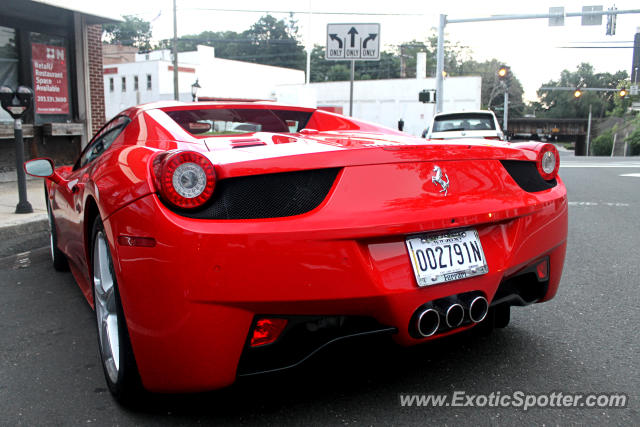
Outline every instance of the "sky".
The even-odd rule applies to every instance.
[[[492,15],[533,14],[547,14],[550,7],[564,7],[566,12],[578,12],[586,5],[602,5],[605,10],[615,5],[618,10],[640,9],[640,2],[627,0],[607,3],[595,1],[505,1],[449,0],[445,2],[398,0],[392,2],[364,0],[237,0],[233,2],[204,0],[177,0],[178,35],[195,34],[204,31],[244,31],[269,10],[278,19],[289,16],[284,11],[295,11],[303,43],[326,44],[326,27],[328,23],[380,23],[382,48],[413,40],[424,40],[437,29],[440,14],[446,14],[449,19],[484,17]],[[591,62],[597,72],[614,72],[625,69],[629,75],[632,59],[632,40],[640,24],[640,14],[618,14],[616,36],[605,36],[606,16],[601,26],[581,26],[581,18],[565,18],[565,26],[549,27],[547,19],[447,24],[444,38],[470,48],[473,58],[480,61],[495,58],[509,65],[524,87],[526,100],[535,100],[538,87],[550,80],[557,80],[564,69],[573,70],[582,62]],[[134,15],[152,22],[153,39],[171,38],[173,33],[172,0],[139,1],[123,0],[111,0],[92,5],[96,10],[108,6],[107,14]],[[579,46],[601,46],[601,48],[576,48]],[[258,10],[261,12],[244,12],[236,10]],[[213,9],[238,9],[229,12]],[[393,17],[387,14],[401,14]]]

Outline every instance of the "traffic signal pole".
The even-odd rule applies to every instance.
[[[353,115],[353,89],[355,73],[355,61],[353,60],[351,61],[350,76],[350,88],[349,109],[349,116],[352,117]]]
[[[508,112],[509,96],[508,89],[509,88],[505,87],[504,98],[504,104],[503,125],[503,132],[505,135],[505,139],[508,126]]]
[[[445,26],[449,23],[461,23],[514,20],[535,19],[549,19],[561,17],[571,17],[596,16],[611,15],[616,16],[620,14],[636,14],[640,13],[640,9],[631,9],[629,10],[613,10],[570,12],[563,12],[560,14],[555,13],[531,14],[496,15],[487,17],[456,19],[448,19],[447,14],[440,14],[438,31],[437,52],[436,81],[436,112],[442,112],[444,97],[443,89],[444,53],[444,32]]]

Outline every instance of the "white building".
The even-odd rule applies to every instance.
[[[192,101],[191,87],[197,80],[201,87],[198,92],[198,97],[215,98],[253,99],[275,100],[277,85],[305,83],[304,71],[244,62],[215,58],[214,48],[206,46],[198,46],[196,51],[178,53],[180,101]],[[173,81],[173,67],[170,50],[161,50],[143,54],[136,54],[134,62],[103,65],[105,98],[105,112],[108,120],[124,109],[138,104],[174,98]]]
[[[435,90],[435,78],[426,78],[426,55],[418,55],[416,79],[359,80],[354,82],[353,105],[353,117],[380,124],[392,128],[397,128],[399,119],[404,120],[404,131],[419,137],[435,113],[435,104],[418,102],[418,93],[423,90]],[[277,93],[278,102],[286,104],[296,104],[320,108],[327,107],[336,112],[349,115],[349,105],[350,81],[313,83],[307,88],[303,85],[278,86]],[[443,111],[476,110],[481,109],[481,76],[466,76],[464,77],[447,77],[444,81],[444,94]]]

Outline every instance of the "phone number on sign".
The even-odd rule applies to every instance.
[[[44,96],[42,96],[38,95],[36,99],[37,99],[38,102],[57,102],[66,103],[68,98],[64,97]]]

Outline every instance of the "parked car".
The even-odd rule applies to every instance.
[[[481,111],[467,111],[459,112],[439,113],[434,116],[429,126],[422,135],[428,139],[433,140],[461,138],[481,138],[493,140],[504,140],[505,138],[493,111],[479,110]]]
[[[74,166],[55,166],[49,158],[25,162],[26,173],[46,178],[45,186],[53,267],[58,270],[70,269],[89,304],[95,309],[100,356],[108,388],[120,402],[132,403],[145,392],[186,392],[226,387],[239,377],[294,367],[323,347],[354,337],[391,335],[399,345],[413,345],[476,327],[505,327],[512,307],[547,301],[555,296],[563,270],[567,233],[567,197],[562,180],[558,177],[559,157],[554,145],[542,143],[493,146],[470,140],[464,144],[429,141],[325,111],[258,103],[170,103],[151,104],[127,109],[105,125],[86,146]],[[261,131],[238,135],[209,135],[208,130],[218,121],[257,125]]]

